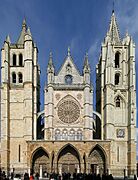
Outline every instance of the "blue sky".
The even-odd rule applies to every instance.
[[[92,82],[95,88],[95,66],[98,61],[98,59],[101,47],[101,44],[108,29],[112,11],[113,4],[113,0],[4,0],[0,0],[0,47],[2,47],[4,41],[7,34],[9,34],[12,42],[16,42],[18,38],[21,28],[22,22],[24,17],[26,17],[27,23],[31,30],[34,40],[37,44],[39,51],[39,62],[41,69],[41,101],[43,106],[43,91],[44,85],[46,81],[46,69],[48,61],[50,51],[54,52],[53,53],[53,57],[56,69],[58,70],[63,62],[67,54],[67,49],[70,45],[72,55],[75,63],[78,67],[80,71],[82,71],[83,61],[85,53],[88,52],[91,68],[91,72]],[[115,0],[115,12],[117,20],[119,26],[120,34],[121,38],[125,36],[126,30],[132,36],[136,44],[136,65],[138,69],[138,24],[138,0]],[[138,78],[138,72],[137,74],[137,80]]]

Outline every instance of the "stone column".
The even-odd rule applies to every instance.
[[[40,178],[42,178],[42,165],[40,165]]]
[[[59,165],[59,174],[62,175],[62,165],[63,164]]]
[[[77,173],[80,173],[80,168],[78,164],[77,169]]]
[[[96,174],[99,174],[99,166],[97,164],[96,170]]]

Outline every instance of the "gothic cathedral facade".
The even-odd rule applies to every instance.
[[[1,164],[1,168],[8,173],[13,171],[17,173],[32,172],[30,171],[39,172],[41,177],[47,172],[49,173],[53,171],[60,173],[64,172],[101,173],[111,173],[115,176],[123,176],[124,171],[128,176],[132,176],[136,171],[136,83],[135,60],[135,45],[131,36],[127,33],[123,40],[120,39],[119,32],[114,11],[111,17],[110,26],[101,48],[101,52],[98,63],[96,67],[96,111],[94,111],[93,104],[93,88],[90,75],[91,71],[87,53],[85,57],[82,73],[81,74],[75,65],[69,48],[63,64],[57,74],[55,70],[52,53],[50,53],[47,71],[47,82],[44,91],[44,110],[40,112],[40,68],[38,62],[38,50],[34,42],[29,27],[28,29],[24,19],[22,26],[22,30],[16,43],[11,43],[8,35],[1,50],[1,98],[0,102],[1,106],[1,149],[0,153]]]

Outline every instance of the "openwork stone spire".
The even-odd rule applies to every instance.
[[[120,44],[121,42],[120,38],[119,31],[116,19],[115,14],[113,9],[112,13],[111,20],[109,28],[108,35],[111,39],[111,43],[112,42],[116,44]]]

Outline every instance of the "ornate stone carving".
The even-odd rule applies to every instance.
[[[60,98],[61,97],[59,93],[58,92],[55,96],[58,101]]]
[[[78,93],[80,94],[77,94],[77,99],[80,100],[82,99],[82,94]]]
[[[58,110],[58,116],[60,120],[66,123],[72,123],[74,122],[79,118],[80,114],[80,109],[76,102],[70,99],[67,99],[65,100],[59,105]]]

